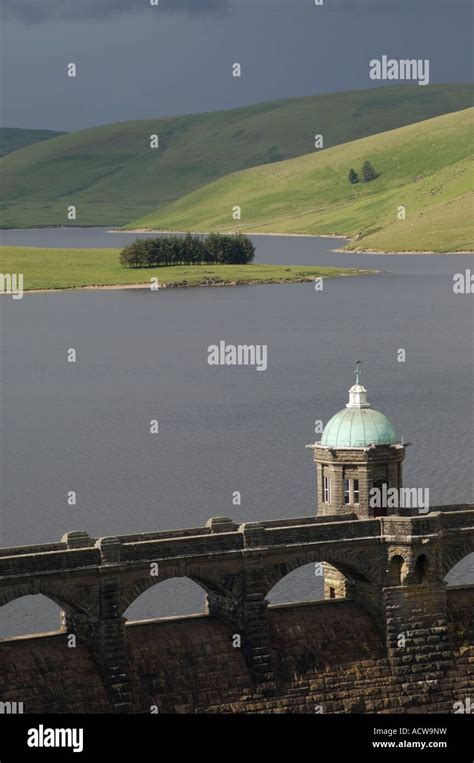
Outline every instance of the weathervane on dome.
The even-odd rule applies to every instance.
[[[355,361],[356,367],[354,372],[356,376],[356,384],[359,385],[360,381],[360,374],[361,372],[359,366],[361,362],[360,360],[357,360]]]

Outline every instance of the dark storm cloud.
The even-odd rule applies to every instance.
[[[2,12],[5,17],[22,21],[28,23],[36,23],[53,19],[102,19],[128,13],[139,13],[150,7],[150,0],[2,0]],[[160,0],[159,10],[165,12],[200,14],[225,12],[230,6],[230,0]]]
[[[159,0],[159,6],[151,7],[148,0],[0,0],[12,19],[2,39],[2,123],[17,127],[72,130],[108,123],[226,109],[290,96],[309,95],[372,87],[367,62],[384,54],[397,58],[430,59],[431,80],[438,84],[471,80],[471,45],[472,11],[471,0],[328,0],[318,8],[312,0]],[[65,76],[66,62],[80,62],[79,75],[74,82]],[[241,61],[244,74],[239,81],[231,76],[231,63]]]
[[[151,6],[149,0],[3,0],[1,10],[3,17],[29,23],[36,23],[49,20],[102,19],[125,14],[138,14]],[[159,0],[159,11],[166,13],[182,13],[198,15],[226,13],[233,7],[255,6],[281,8],[287,5],[307,5],[308,0]],[[447,0],[326,0],[324,4],[327,11],[350,10],[356,11],[366,9],[372,11],[401,10],[408,7],[415,8],[426,8],[446,5]],[[468,4],[472,0],[449,0],[451,6]]]

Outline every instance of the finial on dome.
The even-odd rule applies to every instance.
[[[359,366],[361,362],[360,360],[357,360],[355,361],[356,367],[354,372],[356,376],[356,384],[359,385],[360,375],[360,370]]]
[[[367,392],[364,386],[360,384],[360,360],[355,360],[356,367],[354,371],[356,377],[356,381],[349,391],[349,401],[346,405],[347,408],[366,408],[371,406],[367,401]]]

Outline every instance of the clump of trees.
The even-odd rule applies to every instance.
[[[359,177],[356,171],[352,168],[351,167],[348,178],[351,183],[351,184],[355,184],[359,182]]]
[[[378,175],[370,162],[367,160],[363,163],[362,171],[363,182],[370,182],[378,177]],[[349,182],[352,184],[356,184],[359,183],[359,176],[357,172],[352,168],[351,168],[348,175]]]
[[[370,162],[367,160],[363,163],[362,171],[364,182],[369,182],[377,178],[378,176]]]
[[[124,247],[120,254],[120,262],[122,266],[130,268],[137,268],[184,265],[237,264],[248,264],[254,257],[255,248],[250,239],[242,234],[223,234],[213,233],[206,237],[193,236],[189,233],[184,237],[171,236],[143,239],[138,239]]]

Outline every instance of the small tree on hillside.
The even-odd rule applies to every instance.
[[[357,184],[359,181],[359,177],[356,171],[352,168],[351,168],[349,173],[348,178],[351,184]]]
[[[373,180],[378,176],[370,162],[366,160],[363,165],[362,171],[363,175],[364,182],[369,182]]]

